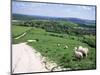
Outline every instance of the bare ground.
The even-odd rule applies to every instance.
[[[55,63],[51,63],[46,61],[44,56],[43,58],[41,55],[41,54],[34,49],[28,45],[26,44],[28,43],[19,43],[21,44],[16,44],[12,45],[12,72],[15,73],[25,73],[29,72],[27,73],[32,72],[42,72],[51,71],[52,68],[58,65]],[[57,70],[59,70],[57,71],[61,70],[60,66]]]

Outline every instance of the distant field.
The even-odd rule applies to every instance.
[[[12,25],[12,37],[16,37],[20,35],[31,28],[32,27],[28,27],[20,26]]]
[[[95,47],[91,47],[88,43],[87,41],[89,40],[83,40],[85,39],[81,36],[80,37],[78,36],[74,36],[66,34],[62,34],[58,33],[47,32],[43,29],[38,28],[34,28],[30,30],[25,36],[21,38],[16,40],[17,39],[13,39],[13,43],[17,43],[26,42],[27,40],[31,40],[38,39],[38,41],[37,42],[27,43],[41,53],[42,55],[48,58],[50,59],[48,60],[52,60],[54,61],[59,65],[62,67],[67,68],[71,68],[72,70],[83,69],[95,69],[96,67],[96,62],[95,64],[96,58],[96,54],[95,56],[96,49]],[[77,61],[75,57],[74,58],[73,49],[75,46],[79,46],[80,44],[81,46],[89,48],[89,52],[90,51],[87,58],[82,59],[81,61]],[[18,35],[30,29],[30,27],[16,26],[12,26],[12,35],[13,37]],[[88,36],[88,39],[90,39],[92,37],[94,39],[92,43],[95,43],[94,38],[96,36],[91,36],[87,35],[87,36],[83,36],[87,39]],[[67,47],[69,48],[65,49],[65,45],[69,46]],[[60,46],[57,46],[57,44],[60,44]]]

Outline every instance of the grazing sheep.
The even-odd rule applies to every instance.
[[[61,44],[57,44],[58,48],[60,45]]]
[[[80,47],[76,50],[82,53],[83,53],[84,56],[85,54],[86,58],[89,51],[88,48],[83,48],[82,46],[78,46]]]
[[[83,58],[83,54],[81,52],[77,51],[77,47],[74,48],[75,57],[79,59]]]
[[[65,45],[64,49],[67,49],[68,47],[69,46]]]
[[[74,50],[77,50],[77,47],[74,47]]]
[[[83,47],[81,46],[79,46],[78,49],[83,49]]]

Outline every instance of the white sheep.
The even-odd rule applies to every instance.
[[[84,48],[81,46],[79,46],[77,50],[78,51],[82,53],[83,53],[84,56],[85,54],[86,58],[89,51],[88,48]]]
[[[77,51],[77,47],[74,48],[75,57],[79,59],[83,58],[83,54],[81,52]]]
[[[58,42],[57,46],[59,47],[60,45]]]
[[[64,48],[67,49],[68,47],[66,44]]]

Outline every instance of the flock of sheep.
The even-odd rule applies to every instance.
[[[74,56],[78,59],[82,59],[83,57],[87,57],[87,55],[89,51],[89,49],[87,48],[85,48],[81,46],[77,47],[74,47],[73,51],[74,49]],[[66,44],[64,48],[67,49],[68,47]],[[57,46],[60,46],[60,44],[57,44]]]
[[[89,51],[89,49],[87,48],[85,48],[81,46],[77,47],[79,48],[75,47],[74,49],[75,57],[79,59],[82,59],[84,55],[86,58]]]

